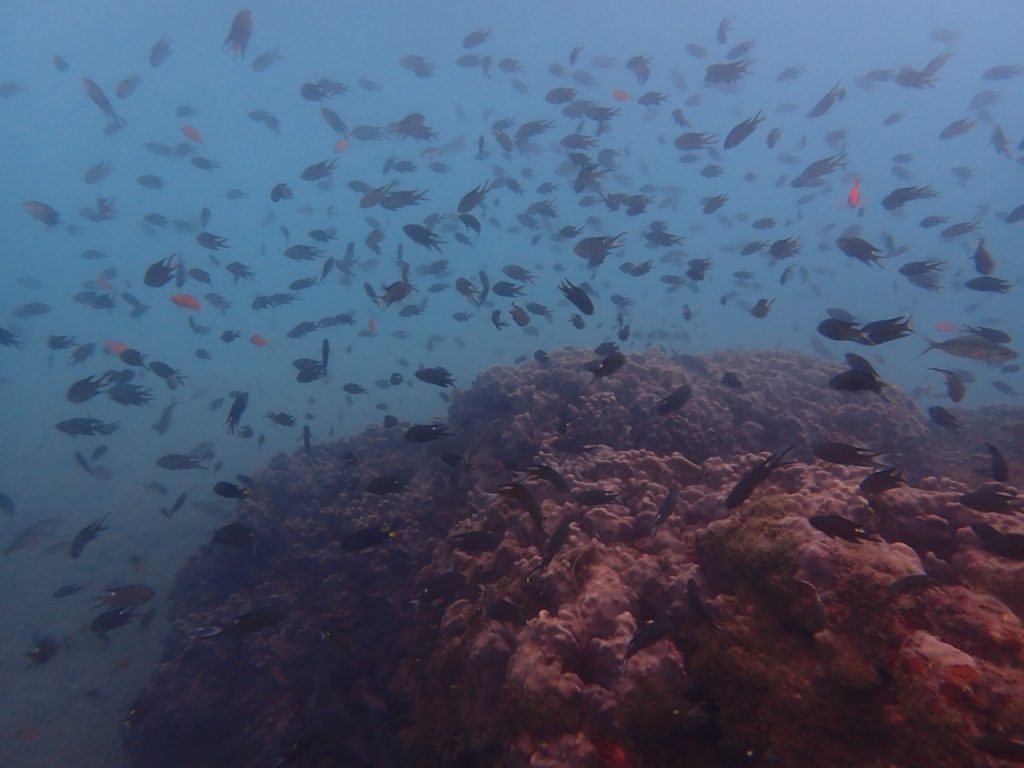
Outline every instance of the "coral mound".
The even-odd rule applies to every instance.
[[[135,766],[557,766],[988,766],[1024,732],[1024,563],[993,551],[984,523],[1004,533],[1024,533],[1017,516],[977,511],[960,503],[972,461],[954,441],[935,435],[907,400],[837,394],[826,387],[835,367],[787,352],[729,353],[673,360],[653,351],[632,355],[616,374],[599,378],[581,369],[591,356],[566,349],[546,362],[491,369],[453,397],[448,422],[457,436],[424,445],[402,439],[406,424],[275,459],[258,478],[253,498],[240,503],[238,521],[254,531],[253,547],[206,546],[180,573],[173,595],[174,624],[161,662],[126,727],[125,748]],[[858,487],[870,470],[814,462],[811,449],[821,441],[848,441],[897,455],[912,484],[866,497]],[[796,460],[773,471],[738,509],[726,509],[725,496],[768,455],[793,444]],[[371,478],[400,478],[409,490],[381,495],[365,491]],[[658,404],[686,381],[693,387],[688,403],[658,414]],[[727,370],[738,375],[742,389],[719,383]]]

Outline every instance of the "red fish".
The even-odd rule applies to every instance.
[[[593,738],[593,743],[602,758],[602,765],[606,768],[634,768],[634,764],[628,756],[625,749],[619,744],[609,739],[601,737]]]
[[[334,149],[335,153],[341,153],[346,151],[349,146],[349,142],[345,139],[340,139],[334,144]]]
[[[368,328],[372,336],[375,336],[377,331],[377,321],[375,318],[371,318],[368,322]]]
[[[938,331],[945,333],[955,333],[960,331],[959,327],[953,323],[945,322],[939,322],[934,325],[934,328]]]
[[[200,132],[195,128],[191,126],[185,125],[181,129],[182,134],[189,139],[203,145],[205,142],[204,138]]]
[[[181,308],[197,311],[201,311],[201,303],[194,297],[187,294],[174,294],[169,297],[171,302]]]
[[[627,91],[623,89],[616,89],[611,94],[613,98],[620,102],[629,102],[632,98],[631,94]]]
[[[40,741],[41,733],[38,727],[32,726],[25,726],[16,730],[13,735],[13,739],[21,741],[30,742]]]
[[[108,352],[120,357],[122,352],[129,348],[128,345],[120,342],[106,341],[103,345]]]
[[[266,347],[270,346],[270,342],[265,338],[258,334],[254,334],[250,337],[250,341],[254,346],[261,347]]]
[[[860,189],[861,185],[860,179],[856,178],[848,194],[847,203],[848,207],[853,208],[859,208],[862,202]]]

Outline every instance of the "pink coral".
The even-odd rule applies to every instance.
[[[598,381],[579,370],[589,355],[569,350],[551,354],[552,364],[493,368],[454,398],[449,419],[471,451],[472,469],[453,469],[429,449],[402,441],[400,429],[372,428],[350,441],[314,449],[319,465],[303,455],[276,456],[238,512],[257,533],[255,558],[210,551],[180,573],[165,658],[139,701],[159,702],[160,717],[141,718],[126,737],[126,748],[137,766],[249,764],[282,751],[314,721],[320,751],[352,764],[382,764],[396,749],[414,755],[416,765],[497,764],[517,768],[536,766],[671,765],[680,753],[711,766],[764,757],[789,765],[987,766],[972,744],[977,732],[1015,733],[1024,728],[1023,564],[984,551],[968,526],[981,522],[1016,531],[1016,522],[966,508],[957,499],[971,487],[974,457],[965,458],[954,441],[936,437],[908,402],[836,394],[823,385],[835,367],[788,353],[727,353],[675,360],[653,351],[632,355],[620,373]],[[897,453],[913,483],[867,498],[858,487],[869,470],[811,461],[811,447],[823,440],[846,440]],[[189,639],[194,627],[226,622],[266,602],[283,610],[278,626],[236,638]],[[767,453],[794,443],[797,462],[775,469],[737,509],[725,509],[726,495]],[[360,552],[343,552],[338,540],[345,531],[391,525],[398,535]],[[846,518],[868,532],[860,541],[831,538],[808,521],[823,514]],[[409,481],[409,493],[381,498],[362,493],[368,478],[386,474]],[[680,411],[658,416],[655,405],[686,376],[695,395]],[[540,510],[539,526],[524,501],[497,492],[518,477]],[[537,461],[559,471],[569,487],[520,472]],[[745,382],[740,391],[717,383],[726,369]],[[567,523],[565,540],[554,548],[551,534]]]

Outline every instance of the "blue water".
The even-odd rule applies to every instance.
[[[200,2],[153,4],[39,2],[6,9],[0,80],[24,89],[0,101],[2,156],[0,327],[17,333],[24,347],[0,348],[3,436],[0,446],[0,489],[16,502],[16,514],[0,517],[0,541],[43,517],[62,518],[57,537],[3,558],[0,636],[0,765],[120,765],[117,725],[158,656],[164,611],[145,634],[134,625],[114,633],[107,649],[90,631],[89,594],[117,582],[146,581],[165,596],[177,568],[231,514],[232,504],[211,494],[215,480],[258,471],[274,453],[301,448],[300,427],[277,427],[263,413],[284,410],[310,426],[315,441],[354,433],[389,414],[422,423],[445,413],[438,390],[412,377],[418,366],[445,366],[463,387],[483,368],[565,345],[591,347],[616,337],[615,293],[633,300],[625,351],[655,344],[683,352],[756,346],[868,354],[886,380],[916,394],[924,406],[945,402],[943,382],[926,367],[955,365],[975,374],[965,406],[1014,401],[993,380],[1021,389],[1018,374],[929,352],[918,336],[869,350],[828,341],[814,333],[828,306],[846,308],[864,321],[911,314],[915,330],[944,339],[936,323],[990,325],[1017,337],[1024,329],[1018,305],[1020,228],[1002,219],[1021,202],[1022,81],[982,79],[990,66],[1020,63],[1021,4],[751,3],[253,3],[254,30],[245,58],[233,58],[222,46],[237,8]],[[580,126],[543,98],[555,86],[575,86],[580,97],[620,109],[595,147],[616,149],[619,165],[604,181],[604,193],[650,194],[651,204],[641,217],[579,204],[560,139]],[[65,400],[70,383],[123,365],[102,350],[106,341],[123,343],[182,371],[189,379],[173,393],[151,373],[135,378],[155,395],[146,407],[122,407],[102,395],[82,405]],[[539,275],[519,303],[540,302],[555,312],[552,324],[535,316],[525,331],[510,323],[508,299],[494,296],[479,310],[453,290],[429,293],[431,283],[486,273],[494,283],[506,264],[519,264]],[[252,299],[321,273],[322,259],[298,264],[281,255],[314,228],[337,227],[338,240],[320,247],[339,260],[352,241],[358,265],[347,285],[336,271],[289,306],[254,312]],[[450,220],[438,230],[447,243],[439,255],[408,240],[401,226],[454,211],[463,194],[501,173],[517,179],[524,196],[497,187],[475,213],[484,225],[479,239]],[[350,141],[341,153],[319,107],[333,108],[349,125],[388,125],[418,111],[437,134],[436,141]],[[623,247],[594,272],[551,232],[572,223],[590,235],[626,233]],[[856,82],[872,69],[922,68],[948,47],[954,53],[928,90]],[[746,39],[755,39],[750,76],[728,91],[705,86],[704,69]],[[350,181],[428,191],[426,202],[393,212],[360,209]],[[851,224],[880,248],[886,234],[907,251],[875,268],[847,258],[832,243]],[[208,230],[229,239],[217,266],[191,233],[140,226],[148,212],[197,223],[202,208],[210,210]],[[147,266],[173,253],[212,274],[212,282],[147,288],[141,280]],[[492,137],[491,124],[501,119],[553,121],[528,152],[503,153]],[[966,290],[979,235],[1013,288],[1007,296]],[[213,172],[145,150],[146,142],[185,143],[182,126],[197,128],[206,141],[195,152],[220,164]],[[170,472],[154,464],[165,453],[187,453],[200,442],[213,442],[221,472]],[[363,292],[398,280],[397,248],[401,247],[416,291],[402,304],[381,310]],[[842,152],[849,164],[817,189],[792,189],[788,183],[808,162]],[[557,287],[562,278],[590,285],[598,310],[579,331]],[[236,390],[249,391],[249,441],[225,434],[226,409],[208,405]],[[803,253],[782,264],[738,253],[747,242],[799,236]],[[925,292],[897,273],[900,263],[944,259],[941,294]],[[329,381],[296,384],[292,359],[319,356],[324,337],[333,347]],[[70,438],[52,428],[60,420],[82,416],[120,423],[111,437]],[[671,143],[684,129],[717,134],[715,150],[685,164]],[[493,37],[471,52],[493,57],[490,75],[457,65],[464,35],[488,27]],[[894,187],[927,184],[941,195],[890,213],[879,204]],[[544,198],[559,211],[536,245],[516,217]],[[980,223],[979,232],[951,241],[917,223],[930,214]],[[60,334],[97,344],[98,352],[81,366],[69,367],[69,350],[50,352],[46,337]],[[99,83],[127,125],[115,134],[81,87],[83,77]],[[89,309],[71,299],[103,274],[116,297],[113,310]],[[43,634],[69,639],[54,661],[26,671],[24,655]],[[63,547],[81,527],[106,514],[110,528],[73,561]],[[303,100],[298,88],[321,77],[346,83],[350,91],[320,104]],[[285,336],[296,323],[350,311],[355,324],[318,330],[298,341]],[[646,248],[641,233],[656,219],[686,240],[678,249]],[[720,143],[731,127],[761,110],[766,120],[741,146],[724,152]],[[683,274],[694,257],[712,260],[706,281],[672,289],[660,277]],[[110,480],[87,475],[72,459],[102,443]],[[334,157],[338,164],[327,190],[299,179],[303,168]],[[197,336],[169,295],[192,293],[204,306],[193,318],[210,332]],[[48,229],[25,213],[25,201],[43,201],[60,212],[60,226]],[[114,219],[95,223],[78,214],[101,197],[117,200]],[[848,95],[817,120],[805,114],[837,82]],[[421,80],[398,62],[413,53],[434,64],[435,76]],[[637,54],[651,57],[651,78],[642,86],[623,64]],[[979,121],[967,135],[942,142],[938,133],[965,116]],[[256,279],[234,285],[222,266],[236,260],[251,266]],[[387,233],[378,258],[365,246],[371,215]],[[149,67],[149,49],[165,35],[174,51],[159,68]],[[1014,146],[1012,159],[996,154],[988,138],[998,124]],[[82,181],[87,167],[111,162],[112,176],[93,186]],[[172,397],[178,406],[165,436],[150,429]],[[967,106],[984,89],[1001,96],[982,116]],[[280,136],[247,117],[256,108],[278,116]],[[420,275],[416,269],[443,256],[450,263],[447,277]],[[701,214],[701,198],[725,193],[730,199],[716,215]],[[382,173],[390,156],[418,164],[413,174]],[[18,319],[15,309],[32,301],[53,307],[43,316]],[[642,277],[626,276],[618,265],[652,259],[654,268]],[[251,69],[253,59],[276,48],[282,59],[262,73]],[[81,594],[57,601],[52,590],[68,582],[88,582]],[[127,290],[151,306],[138,320],[120,295]],[[911,153],[906,182],[893,176],[891,157]],[[136,92],[120,100],[114,88],[132,73],[141,78]],[[845,202],[854,177],[861,179],[862,215]],[[756,320],[748,310],[760,298],[776,300],[768,317]],[[224,315],[202,298],[211,289],[233,302]],[[715,41],[715,30],[726,15],[735,21],[725,46]],[[651,110],[635,103],[648,90],[669,97]],[[184,491],[189,501],[172,519],[159,513]],[[284,181],[295,198],[272,204],[269,190]],[[162,190],[144,189],[135,179],[146,173],[164,178]],[[779,71],[798,64],[807,68],[795,81],[777,82]],[[401,305],[429,301],[419,317],[399,317]],[[509,75],[496,66],[505,57],[517,58],[524,71]],[[590,88],[549,68],[592,75]],[[375,385],[398,371],[407,383],[386,389]],[[706,62],[683,50],[690,41],[709,50]],[[40,728],[37,742],[13,737],[25,726]],[[681,108],[694,127],[678,128],[670,114]],[[142,488],[153,479],[169,488],[162,498]],[[952,45],[933,39],[938,28],[956,31]],[[366,395],[345,396],[345,382],[367,386]],[[510,324],[498,332],[489,319],[496,308]],[[761,216],[778,222],[764,233],[750,227]],[[711,162],[725,168],[718,179],[699,174]],[[782,131],[775,150],[764,145],[771,128]],[[426,168],[435,159],[452,168],[446,176]],[[243,334],[231,345],[218,338],[228,328]],[[973,177],[963,184],[950,171],[970,167]],[[792,262],[797,274],[780,286],[780,272]],[[828,146],[826,133],[846,130],[839,145]],[[543,181],[559,184],[551,195],[534,191]],[[886,128],[882,120],[898,110],[905,118]],[[255,333],[271,341],[265,349],[247,341]],[[361,77],[380,84],[376,93],[358,86]],[[574,46],[583,46],[575,68],[567,62]],[[99,260],[80,257],[88,248],[106,252]],[[471,248],[454,241],[457,230],[471,237]],[[735,271],[755,275],[737,288]],[[480,135],[488,156],[476,157]]]

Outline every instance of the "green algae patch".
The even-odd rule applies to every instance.
[[[905,670],[899,670],[895,678],[896,704],[887,712],[893,742],[899,745],[900,758],[906,761],[900,765],[926,765],[938,768],[955,768],[977,764],[977,754],[968,747],[967,740],[973,729],[963,716],[935,695],[928,682]]]
[[[749,592],[774,606],[789,604],[793,590],[793,578],[799,568],[799,548],[802,542],[780,521],[789,514],[784,503],[789,498],[782,495],[771,495],[759,499],[728,520],[710,526],[704,530],[701,544],[705,566],[715,579],[722,581],[726,591]]]

